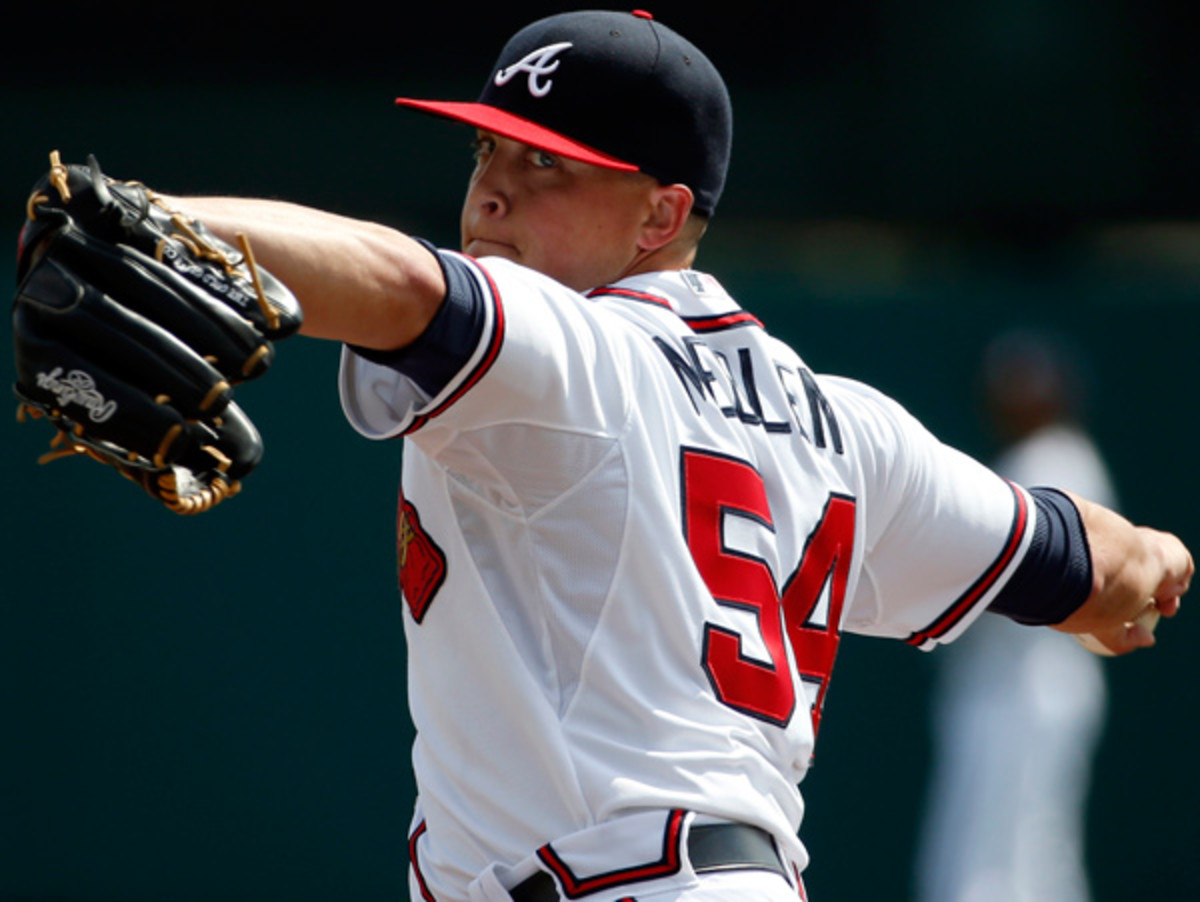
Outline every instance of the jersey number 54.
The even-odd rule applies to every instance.
[[[790,647],[799,679],[810,685],[810,706],[814,735],[819,725],[824,698],[840,639],[840,619],[844,603],[854,537],[855,501],[851,496],[830,493],[818,522],[808,536],[795,567],[781,592],[768,564],[757,556],[729,547],[724,533],[727,513],[750,519],[775,535],[765,483],[759,473],[747,462],[697,449],[684,449],[682,459],[684,525],[687,544],[702,578],[718,604],[746,611],[755,617],[768,660],[758,660],[743,653],[743,636],[724,625],[705,624],[702,664],[717,697],[725,704],[745,714],[785,727],[794,715],[797,694],[804,691],[794,681],[785,644]]]

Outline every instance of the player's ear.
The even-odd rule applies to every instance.
[[[690,188],[683,184],[657,185],[651,191],[649,212],[643,224],[638,248],[643,251],[653,251],[665,246],[679,236],[687,222],[694,203],[694,196]]]

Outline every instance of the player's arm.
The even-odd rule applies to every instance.
[[[396,229],[295,204],[271,200],[218,197],[170,197],[167,204],[200,221],[221,238],[233,242],[240,231],[248,237],[256,260],[292,290],[304,313],[303,334],[388,351],[408,345],[421,334],[437,312],[446,294],[446,282],[435,255],[416,241]]]
[[[1151,608],[1168,617],[1175,615],[1193,574],[1193,560],[1183,543],[1173,535],[1134,525],[1108,508],[1062,490],[1036,487],[1028,490],[1036,508],[1036,527],[1025,555],[1000,592],[990,602],[989,609],[1024,624],[1047,626],[1087,638],[1090,649],[1097,643],[1114,655],[1155,644],[1151,630],[1136,621]]]
[[[1090,633],[1117,655],[1154,644],[1153,634],[1146,628],[1133,622],[1152,600],[1162,616],[1171,617],[1179,611],[1181,597],[1188,589],[1194,570],[1192,555],[1175,535],[1135,525],[1111,510],[1070,493],[1065,493],[1074,502],[1082,520],[1092,560],[1092,589],[1085,602],[1055,628],[1068,633]]]

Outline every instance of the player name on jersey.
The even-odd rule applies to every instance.
[[[748,425],[758,425],[768,432],[789,433],[795,428],[818,448],[826,448],[830,443],[837,454],[844,453],[840,432],[832,409],[809,370],[776,365],[768,376],[778,382],[792,414],[791,420],[771,420],[765,412],[753,355],[749,347],[738,348],[736,368],[724,352],[713,349],[701,337],[688,337],[683,340],[685,355],[661,338],[656,336],[653,341],[667,359],[686,390],[694,408],[699,412],[699,400],[714,404],[725,417],[737,419]],[[811,432],[804,428],[803,422],[809,422]]]

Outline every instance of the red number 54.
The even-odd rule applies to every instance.
[[[797,688],[789,670],[785,642],[790,645],[800,678],[814,687],[811,715],[815,734],[840,638],[839,624],[845,597],[854,533],[855,499],[831,493],[817,525],[809,535],[797,565],[781,593],[766,562],[746,552],[732,549],[725,542],[725,515],[732,514],[755,521],[773,534],[774,524],[763,479],[755,469],[743,461],[694,449],[684,449],[682,462],[684,525],[688,545],[702,578],[718,603],[754,614],[769,662],[745,656],[739,632],[709,622],[705,627],[702,665],[719,699],[734,709],[784,727],[795,713]]]

